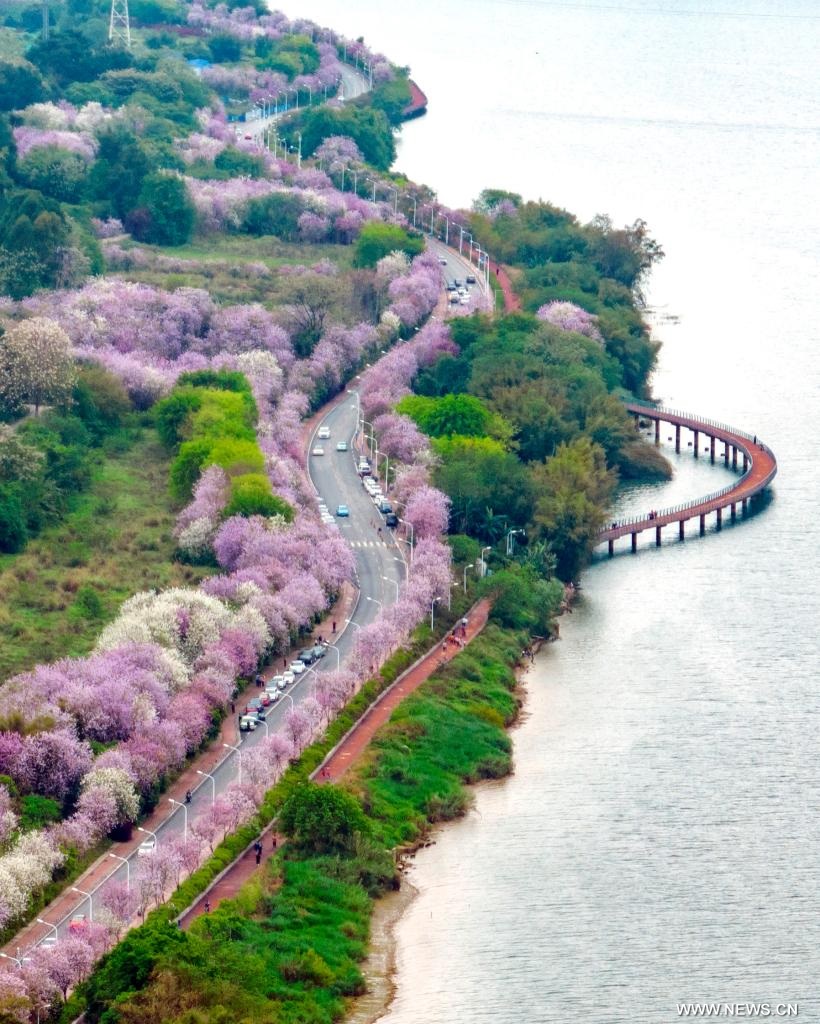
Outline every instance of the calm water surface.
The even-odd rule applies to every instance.
[[[820,1021],[820,831],[818,634],[818,274],[820,125],[817,55],[820,51],[820,9],[814,0],[633,0],[592,3],[525,0],[422,0],[402,6],[367,0],[306,0],[299,11],[382,48],[391,58],[408,63],[432,101],[429,116],[405,128],[398,166],[437,188],[442,201],[465,205],[485,186],[506,187],[568,207],[584,219],[607,211],[618,224],[644,217],[669,254],[653,277],[650,297],[664,350],[653,388],[664,401],[755,431],[773,446],[781,467],[770,506],[750,521],[704,538],[596,562],[583,578],[583,600],[528,677],[528,717],[515,733],[516,775],[478,793],[475,813],[442,833],[411,870],[421,894],[398,928],[398,991],[387,1024],[536,1024],[540,1022],[672,1022],[682,1000],[800,1002],[800,1020]],[[625,497],[642,509],[722,486],[725,473],[682,456],[674,483]]]

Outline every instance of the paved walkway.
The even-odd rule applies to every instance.
[[[377,698],[368,710],[333,749],[312,775],[316,782],[338,782],[367,747],[378,729],[388,721],[396,707],[410,694],[420,687],[438,668],[458,655],[462,649],[462,645],[449,643],[449,637],[437,644],[430,651],[411,666]],[[257,864],[256,855],[252,846],[233,862],[180,918],[181,926],[186,930],[193,920],[211,911],[223,900],[234,898],[242,887],[262,866]],[[485,627],[491,606],[489,600],[483,598],[468,612],[464,643],[469,644]],[[260,837],[263,847],[263,860],[281,846],[284,837],[273,830],[272,825],[266,828]]]

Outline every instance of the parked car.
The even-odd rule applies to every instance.
[[[260,698],[254,698],[249,700],[245,708],[245,713],[247,714],[254,713],[259,710],[262,706],[262,702]]]
[[[283,674],[277,674],[269,680],[268,688],[281,688],[284,682]]]
[[[448,292],[452,292],[456,290],[456,286],[452,283],[447,283],[446,285],[446,289]]]
[[[137,852],[138,857],[148,856],[153,854],[156,848],[156,837],[150,836],[139,845]],[[72,917],[72,925],[74,921]]]
[[[308,665],[312,664],[315,660],[315,656],[313,652],[313,647],[299,652],[298,658],[303,664]]]
[[[270,703],[270,698],[266,690],[261,693],[259,698],[262,703],[262,707],[268,707]]]
[[[453,283],[454,285],[457,289],[463,287],[463,282],[459,279],[454,279]]]
[[[312,653],[315,661],[316,660],[323,658],[327,653],[325,645],[321,644],[312,647]]]
[[[471,300],[470,299],[469,295],[465,295],[461,297],[460,302],[461,305],[469,305]]]
[[[317,445],[312,448],[312,456],[324,456],[324,447]]]
[[[72,916],[68,927],[69,933],[80,933],[85,932],[87,920],[85,914],[77,914]]]
[[[380,503],[378,507],[379,512],[385,515],[393,512],[393,508],[389,501],[383,498]]]
[[[399,519],[395,513],[391,512],[385,516],[385,522],[388,527],[393,528],[397,528]]]
[[[307,666],[299,659],[295,659],[290,663],[289,668],[291,672],[298,676],[302,674],[305,670]]]
[[[372,496],[373,503],[378,509],[384,497],[384,496],[380,490],[376,490]]]
[[[344,504],[337,505],[336,516],[340,518],[347,518],[350,514],[348,506]]]
[[[326,426],[321,426],[318,431],[317,436],[320,439],[329,439],[331,436],[330,428]]]
[[[239,720],[239,728],[241,732],[251,732],[256,730],[258,723],[255,715],[242,715]]]
[[[370,464],[366,459],[360,459],[358,466],[358,473],[362,476],[369,476],[372,472]]]
[[[271,703],[275,703],[278,699],[280,695],[278,686],[270,685],[266,688],[265,693],[268,697],[270,699]]]
[[[438,261],[440,265],[445,266],[447,265],[447,261],[444,257],[438,256]]]
[[[455,290],[449,294],[448,300],[449,304],[458,304],[460,300],[459,294]]]
[[[466,279],[466,283],[469,285],[472,284],[476,284],[476,278],[475,276],[471,274],[472,275],[467,275]]]
[[[284,686],[286,687],[291,684],[295,681],[295,673],[287,669],[282,675]]]
[[[347,442],[343,441],[338,441],[336,447],[336,452],[348,452],[348,446]]]

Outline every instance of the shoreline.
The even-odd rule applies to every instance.
[[[414,858],[418,851],[435,844],[439,832],[453,823],[447,822],[434,826],[414,848],[402,852],[399,868],[401,879],[400,889],[374,900],[371,921],[368,954],[360,965],[367,987],[366,992],[352,1000],[343,1019],[345,1024],[376,1024],[390,1012],[397,990],[398,924],[422,891],[407,878],[408,861]],[[529,690],[526,679],[533,660],[523,662],[515,669],[517,681],[515,694],[519,708],[515,718],[506,731],[513,734],[526,720]],[[508,775],[501,779],[488,779],[468,785],[473,795],[486,787],[504,784],[514,775],[515,761]],[[574,583],[565,586],[565,596],[561,608],[563,614],[571,611],[579,589]],[[559,640],[558,622],[552,638],[534,638],[529,646],[534,657],[545,644]],[[466,814],[474,813],[474,802]]]

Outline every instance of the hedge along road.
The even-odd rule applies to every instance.
[[[357,630],[376,619],[381,605],[395,602],[405,568],[399,547],[368,496],[357,473],[353,442],[357,421],[357,396],[347,391],[326,406],[312,421],[330,426],[332,439],[324,444],[326,456],[308,457],[312,482],[334,512],[338,504],[347,504],[351,517],[335,520],[353,549],[356,559],[358,592],[348,586],[313,635],[333,642],[332,623],[337,625],[335,640],[323,659],[297,679],[269,711],[268,718],[255,732],[237,734],[237,717],[227,717],[216,741],[187,767],[170,789],[162,794],[154,811],[143,822],[144,833],[136,832],[129,842],[116,842],[76,880],[59,895],[38,914],[43,924],[36,920],[25,926],[2,949],[12,958],[40,943],[49,934],[66,935],[72,916],[82,914],[92,918],[98,909],[97,890],[110,880],[126,881],[139,864],[139,844],[153,833],[158,841],[183,832],[188,821],[206,811],[212,799],[238,778],[240,757],[235,750],[224,750],[225,742],[249,750],[266,735],[281,730],[286,712],[311,694],[315,672],[335,670],[338,664],[350,658]],[[261,674],[268,679],[281,670],[282,663],[279,655]],[[237,713],[255,692],[251,684],[246,696],[239,695]],[[307,638],[289,654],[288,661],[312,642]],[[347,441],[349,452],[335,452],[338,440]],[[191,804],[184,805],[185,792],[191,789]],[[169,804],[171,798],[184,807]],[[353,624],[347,629],[345,619]]]

